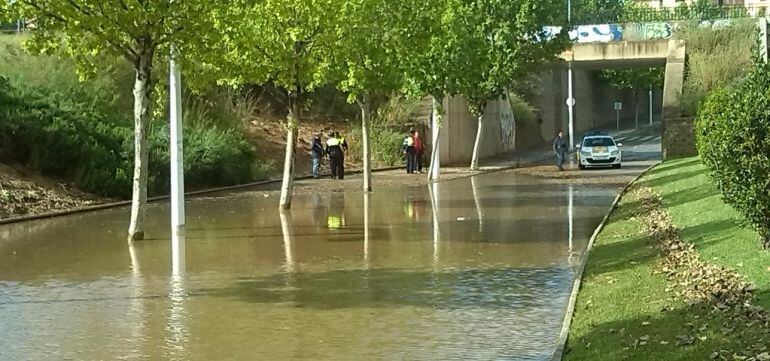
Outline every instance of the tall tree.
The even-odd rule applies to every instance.
[[[477,119],[477,131],[470,168],[478,169],[479,148],[483,129],[483,116],[488,101],[496,99],[503,95],[512,82],[533,71],[543,64],[554,59],[557,54],[565,49],[567,45],[566,31],[554,37],[548,37],[543,27],[548,24],[559,24],[563,4],[536,0],[462,0],[454,8],[455,15],[451,27],[453,47],[463,59],[455,63],[460,71],[455,81],[457,90],[468,101],[470,113]]]
[[[335,0],[238,0],[230,2],[228,6],[213,14],[216,30],[219,35],[218,45],[215,41],[204,42],[207,48],[214,44],[215,49],[209,50],[206,67],[215,72],[223,81],[233,85],[270,82],[284,90],[287,99],[286,142],[283,177],[279,207],[286,209],[290,208],[293,188],[295,150],[297,139],[297,125],[300,120],[303,94],[327,82],[331,72],[331,59],[339,38],[338,15],[340,2]]]
[[[134,103],[134,166],[131,217],[128,232],[128,241],[143,239],[148,172],[148,129],[151,116],[150,109],[154,78],[153,73],[158,61],[165,60],[172,42],[182,46],[191,34],[196,34],[207,27],[202,25],[210,8],[217,6],[214,1],[202,0],[169,1],[163,0],[129,1],[97,0],[19,0],[5,4],[16,18],[33,19],[35,29],[27,46],[30,50],[40,53],[62,52],[74,58],[83,74],[88,74],[98,67],[100,56],[109,55],[121,56],[132,64],[135,75],[133,87]]]
[[[455,15],[456,0],[427,0],[420,2],[423,8],[414,12],[416,19],[412,22],[419,25],[411,36],[418,45],[412,49],[414,55],[406,57],[402,60],[406,66],[407,88],[410,95],[414,97],[423,97],[427,95],[431,97],[434,105],[433,113],[435,128],[431,131],[435,134],[432,143],[429,178],[434,180],[440,166],[437,157],[439,149],[442,120],[444,114],[443,101],[446,96],[456,94],[454,79],[462,70],[456,65],[460,59],[460,54],[455,48],[457,42],[453,37],[453,26]]]
[[[405,59],[414,56],[414,49],[422,47],[415,32],[423,28],[417,23],[414,15],[421,13],[423,2],[411,0],[356,0],[343,2],[339,22],[342,28],[339,46],[336,55],[341,70],[338,88],[348,94],[348,101],[357,103],[361,111],[363,150],[363,191],[371,191],[371,165],[370,132],[369,125],[372,112],[372,100],[376,97],[386,97],[404,88]]]

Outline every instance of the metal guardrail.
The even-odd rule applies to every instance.
[[[649,8],[627,9],[614,9],[583,11],[579,8],[573,8],[572,24],[597,24],[618,23],[641,22],[675,21],[698,20],[711,20],[752,17],[752,15],[747,7],[742,6],[711,6],[695,7],[681,6],[673,8]]]

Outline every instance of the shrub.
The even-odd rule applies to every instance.
[[[725,201],[741,213],[749,225],[760,232],[764,249],[770,248],[770,66],[762,65],[749,74],[748,78],[734,87],[717,91],[709,95],[696,122],[696,136],[698,151],[703,161],[709,169],[711,177],[721,192]]]
[[[702,103],[709,91],[729,84],[733,81],[742,77],[751,70],[752,62],[752,47],[756,45],[756,25],[753,20],[745,20],[733,19],[730,26],[716,27],[700,27],[697,22],[690,23],[676,31],[676,36],[685,41],[687,56],[687,65],[681,101],[684,112],[689,115],[696,115]]]
[[[373,167],[393,166],[403,161],[403,153],[402,146],[406,131],[400,132],[393,128],[377,124],[370,124],[371,152]],[[362,139],[360,126],[350,129],[347,136],[351,145],[350,154],[350,160],[356,162],[362,160]]]
[[[83,190],[105,196],[125,198],[130,197],[133,168],[133,124],[127,120],[107,116],[92,106],[64,100],[62,94],[27,90],[21,95],[5,81],[0,81],[0,139],[0,159],[22,163],[44,174],[64,178],[72,181]],[[203,122],[185,122],[185,159],[186,187],[195,188],[236,184],[266,178],[269,165],[258,162],[243,133],[236,129],[211,126]],[[149,137],[150,149],[148,191],[151,195],[166,194],[169,186],[168,124],[156,119],[151,127]]]

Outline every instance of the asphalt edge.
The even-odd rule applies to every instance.
[[[627,183],[614,199],[608,211],[593,233],[589,241],[585,251],[575,279],[572,288],[570,297],[565,315],[563,319],[562,326],[557,344],[557,348],[552,355],[551,361],[562,361],[566,345],[568,340],[569,332],[575,309],[576,300],[581,287],[584,273],[590,253],[596,239],[601,232],[620,201],[630,188],[634,184],[651,170],[663,162],[659,161],[648,167],[632,180]]]

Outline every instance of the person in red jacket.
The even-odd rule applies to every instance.
[[[416,168],[417,173],[422,173],[423,163],[423,157],[424,145],[419,135],[418,131],[415,130],[413,134],[415,152]]]

